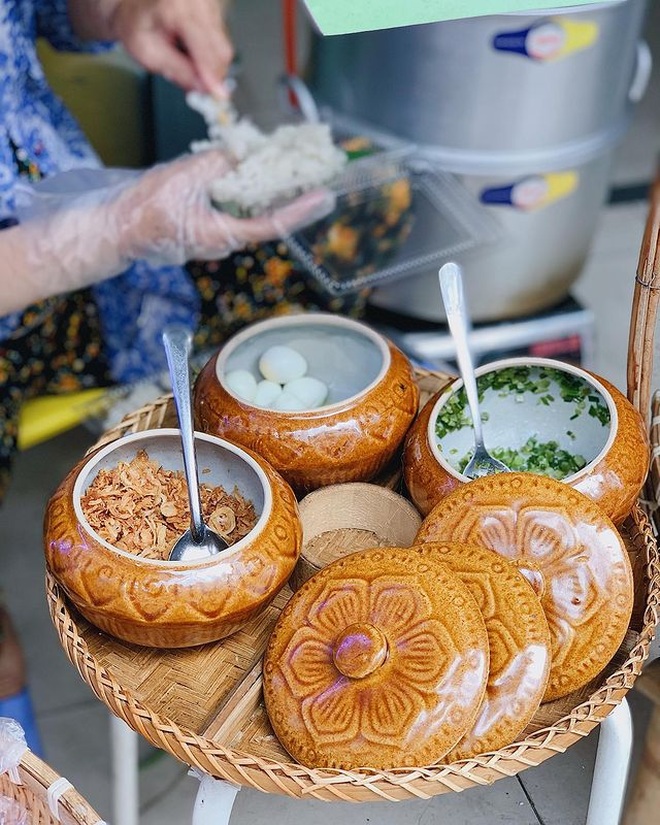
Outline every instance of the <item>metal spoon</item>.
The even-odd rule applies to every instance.
[[[509,472],[510,468],[489,454],[484,444],[476,378],[468,338],[470,323],[464,293],[461,268],[455,263],[446,263],[439,271],[439,282],[449,327],[456,347],[457,360],[463,381],[473,424],[475,446],[474,453],[462,473],[470,478],[475,478],[499,472]]]
[[[188,329],[180,325],[170,325],[164,330],[162,338],[165,349],[176,410],[180,429],[191,516],[191,525],[175,543],[169,555],[171,561],[192,560],[219,553],[228,547],[227,542],[213,531],[209,529],[203,521],[196,458],[194,444],[194,430],[190,386],[189,362],[191,347],[191,335]]]

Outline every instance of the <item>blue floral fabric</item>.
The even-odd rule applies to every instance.
[[[108,44],[86,44],[78,40],[72,30],[67,15],[67,0],[3,0],[0,4],[0,221],[10,223],[14,212],[14,189],[21,174],[35,177],[48,176],[60,171],[100,166],[100,162],[75,120],[49,86],[36,53],[36,38],[45,36],[55,48],[71,50],[108,48]],[[95,287],[93,293],[98,309],[106,351],[115,381],[129,382],[151,375],[165,367],[160,336],[163,325],[176,320],[194,328],[199,308],[199,295],[186,270],[178,267],[153,268],[139,261],[126,272]],[[16,331],[22,313],[0,318],[0,342]]]

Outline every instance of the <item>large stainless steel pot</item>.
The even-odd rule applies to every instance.
[[[579,275],[588,254],[602,205],[605,200],[616,143],[610,133],[602,137],[601,145],[590,158],[565,156],[564,165],[522,166],[515,172],[460,174],[457,178],[501,225],[501,236],[492,243],[476,247],[454,257],[463,265],[466,291],[472,315],[477,322],[516,318],[545,309],[564,298]],[[391,282],[375,290],[369,299],[374,306],[426,320],[443,322],[444,316],[435,266],[426,274]]]
[[[554,14],[516,14],[475,18],[319,39],[314,42],[310,85],[315,98],[322,104],[416,142],[464,152],[487,153],[494,164],[516,152],[547,151],[600,134],[622,121],[643,89],[650,64],[645,44],[639,43],[648,0],[625,0],[559,10]]]

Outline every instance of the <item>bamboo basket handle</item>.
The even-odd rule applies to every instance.
[[[660,173],[651,189],[649,209],[640,251],[633,297],[629,337],[627,369],[627,392],[628,398],[642,415],[648,427],[649,426],[651,387],[653,364],[655,329],[660,286]]]

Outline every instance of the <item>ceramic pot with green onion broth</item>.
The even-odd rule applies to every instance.
[[[603,378],[571,364],[551,359],[520,357],[486,364],[476,370],[485,443],[489,451],[514,471],[541,474],[567,483],[595,500],[616,523],[627,516],[641,490],[648,472],[650,457],[648,436],[642,416],[616,387]],[[412,499],[422,514],[426,515],[446,494],[471,480],[462,473],[473,452],[473,431],[463,381],[459,379],[430,398],[407,434],[403,460],[405,481]]]

